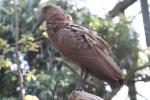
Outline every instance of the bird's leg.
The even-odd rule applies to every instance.
[[[77,90],[81,90],[82,89],[82,85],[85,80],[87,77],[87,73],[85,68],[84,67],[83,65],[81,68],[81,75],[79,77],[79,81],[78,81],[75,89]]]

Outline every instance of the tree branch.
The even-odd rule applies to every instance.
[[[69,96],[68,100],[105,100],[102,98],[97,96],[86,92],[78,91],[73,91]]]
[[[138,0],[125,0],[123,1],[122,1],[117,4],[116,5],[111,11],[109,11],[108,15],[112,18],[116,16],[120,13],[123,13],[126,8],[127,8],[135,2]]]
[[[75,65],[75,64],[71,62],[66,60],[66,59],[59,57],[54,57],[50,59],[58,61],[60,62],[66,65],[67,65],[68,68],[79,77],[79,74],[77,70],[78,70],[77,66],[79,65]]]
[[[138,95],[144,99],[147,100],[149,100],[143,96],[143,95],[136,91],[137,95]]]
[[[66,65],[67,65],[67,66],[73,73],[77,75],[78,78],[80,75],[79,70],[80,70],[79,66],[75,64],[72,62],[60,57],[54,57],[50,59],[57,61],[58,61]],[[98,81],[90,79],[88,79],[85,81],[89,84],[98,86],[98,85],[102,83],[102,81],[101,83],[98,79]],[[95,85],[95,83],[96,83],[96,84]]]
[[[19,43],[18,45],[19,37],[19,32],[18,23],[19,25],[18,20],[18,16],[17,12],[16,1],[14,0],[14,9],[15,13],[14,11],[15,17],[14,15],[15,19],[15,33],[16,35],[15,40],[16,54],[16,61],[18,73],[19,80],[20,94],[20,100],[24,100],[24,96],[23,89],[24,91],[23,87],[24,89],[23,82],[23,77],[21,69],[21,65],[19,59]]]
[[[125,79],[125,85],[127,81],[131,79],[129,78],[136,72],[145,68],[150,67],[150,62],[147,63],[142,66],[138,67],[136,67],[132,68],[128,73]]]
[[[141,81],[147,82],[150,81],[150,76],[146,76],[148,77],[141,77],[141,79],[136,80],[136,82]]]
[[[134,67],[131,71],[133,73],[143,69],[147,67],[150,67],[150,62],[147,63],[142,66],[138,67]]]

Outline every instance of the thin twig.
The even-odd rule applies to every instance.
[[[147,98],[138,92],[136,90],[137,95],[138,95],[143,98],[143,99],[148,100]]]
[[[147,76],[147,77],[136,80],[136,82],[141,81],[147,82],[150,81],[150,76]]]
[[[126,80],[125,84],[129,79],[130,81],[130,77],[135,73],[140,70],[144,69],[150,66],[150,62],[147,63],[142,66],[132,68],[128,73],[125,79]]]
[[[34,42],[38,42],[46,38],[43,36],[42,36],[38,38],[33,41]]]
[[[136,72],[145,68],[150,67],[150,62],[147,63],[142,66],[136,67],[132,69],[131,70],[132,74],[134,72]]]
[[[141,11],[140,11],[134,15],[131,19],[132,21],[135,20],[136,17],[140,14],[141,14]]]
[[[17,12],[16,1],[14,0],[14,7],[15,21],[15,33],[16,35],[15,40],[16,54],[16,61],[18,73],[19,80],[20,94],[20,100],[23,100],[24,98],[23,87],[24,89],[23,82],[23,77],[21,69],[21,65],[19,61],[19,47],[18,43],[19,37],[19,32],[18,23],[19,25],[18,20],[18,16]]]

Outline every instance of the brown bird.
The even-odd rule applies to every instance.
[[[48,36],[49,41],[51,42],[53,46],[59,50],[64,56],[80,66],[82,70],[81,71],[81,80],[84,80],[86,76],[86,72],[87,72],[99,79],[108,82],[109,85],[110,83],[111,88],[114,89],[121,87],[124,81],[122,72],[118,66],[114,61],[107,51],[108,47],[108,43],[100,37],[98,36],[96,32],[81,26],[74,24],[73,25],[72,17],[68,14],[61,8],[57,6],[53,5],[47,5],[49,6],[44,6],[41,11],[41,13],[37,21],[37,22],[33,28],[33,34],[39,26],[45,21],[46,21]],[[78,90],[80,86],[80,81],[77,86]]]

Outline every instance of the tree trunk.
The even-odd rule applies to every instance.
[[[136,95],[136,91],[134,79],[134,74],[131,79],[132,80],[129,80],[127,84],[129,88],[128,94],[130,98],[130,100],[137,100]]]
[[[148,46],[150,46],[150,21],[148,7],[149,9],[148,5],[148,1],[146,0],[140,0],[141,2],[141,7],[143,19],[144,26],[146,39],[147,45]]]

